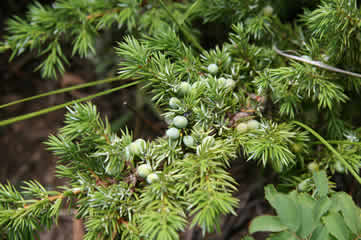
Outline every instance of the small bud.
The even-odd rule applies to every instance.
[[[174,109],[180,108],[179,107],[181,103],[181,102],[178,98],[174,97],[170,98],[169,102],[169,106]]]
[[[128,149],[130,153],[138,156],[142,154],[142,152],[143,154],[146,148],[146,142],[142,139],[137,139],[137,140],[131,143],[128,147]]]
[[[303,55],[300,57],[306,60],[312,61],[312,58],[310,56],[306,55]]]
[[[207,69],[209,70],[207,71],[213,74],[217,73],[218,71],[218,66],[215,64],[210,64]]]
[[[124,153],[126,160],[130,161],[129,160],[131,159],[131,154],[129,148],[130,150],[129,146],[129,144],[126,148],[125,146]]]
[[[165,121],[167,125],[171,125],[173,122],[173,117],[169,116],[165,116],[164,121]]]
[[[183,139],[183,143],[188,147],[193,147],[195,142],[193,137],[191,136],[184,136]]]
[[[249,120],[247,123],[248,130],[249,129],[258,129],[260,125],[260,123],[256,120]]]
[[[236,85],[236,82],[232,79],[227,79],[225,83],[225,87],[229,89],[233,89]]]
[[[306,191],[307,189],[308,183],[310,179],[306,179],[302,181],[298,184],[297,189],[302,192]]]
[[[235,87],[236,83],[234,80],[230,79],[226,79],[222,77],[218,79],[217,82],[220,87],[228,89],[233,89]]]
[[[218,79],[217,80],[217,84],[221,87],[225,87],[226,85],[226,81],[228,81],[224,78],[222,77]]]
[[[247,131],[248,129],[248,124],[247,124],[243,122],[242,122],[238,124],[236,128],[236,129],[239,133],[243,133]]]
[[[137,167],[137,173],[140,177],[144,178],[148,176],[152,171],[151,167],[147,164],[143,164]]]
[[[146,177],[146,181],[150,184],[155,183],[153,182],[157,182],[159,181],[159,177],[156,173],[152,173],[150,174]]]
[[[187,82],[182,82],[178,85],[177,90],[178,88],[178,93],[182,96],[184,96],[190,94],[192,90],[192,86]]]
[[[310,172],[317,171],[319,170],[319,167],[317,163],[316,162],[312,162],[308,164],[307,167]]]
[[[195,95],[199,93],[200,93],[201,89],[205,88],[206,86],[206,85],[205,81],[196,81],[198,82],[194,82],[192,85],[192,94]]]
[[[176,116],[173,120],[173,124],[178,128],[184,128],[188,125],[188,121],[187,118],[186,118],[182,116]]]
[[[263,12],[264,16],[268,16],[268,17],[272,15],[274,10],[272,6],[268,5],[269,6],[265,6],[263,9]]]
[[[339,173],[344,173],[345,172],[345,168],[344,167],[340,161],[337,161],[335,164],[335,170]]]
[[[330,58],[328,55],[324,54],[322,54],[321,57],[323,60],[323,61],[328,62]]]
[[[213,146],[215,142],[215,140],[213,136],[209,136],[205,137],[202,141],[202,144],[209,145],[209,146]]]
[[[296,153],[299,153],[302,149],[302,145],[300,144],[295,143],[291,145],[292,150]]]
[[[206,83],[205,84],[205,80],[201,81],[198,81],[193,83],[192,86],[192,90],[194,91],[198,89],[198,88],[202,88],[205,87]]]
[[[171,128],[167,130],[166,133],[166,134],[170,139],[175,140],[179,138],[180,134],[179,130],[176,128]]]

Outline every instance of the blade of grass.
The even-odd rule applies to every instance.
[[[315,131],[313,129],[302,123],[297,121],[292,121],[292,123],[296,123],[295,124],[300,126],[308,131],[313,135],[333,153],[335,154],[335,155],[340,161],[350,172],[361,185],[361,178],[355,171],[347,162],[336,150],[336,149],[331,146],[326,140]]]
[[[1,105],[0,104],[0,109],[3,108],[11,106],[19,103],[23,103],[29,101],[44,97],[57,94],[66,92],[83,88],[85,88],[101,84],[108,83],[122,79],[121,77],[117,76],[118,77],[109,78],[92,82],[77,85],[52,91],[33,96],[26,98],[21,99],[11,102]]]
[[[26,114],[8,119],[0,121],[0,126],[4,126],[7,125],[24,120],[39,116],[50,112],[55,111],[75,103],[79,103],[83,101],[85,101],[114,92],[127,87],[133,86],[141,82],[141,80],[140,80],[133,82],[129,83],[107,90],[82,98],[67,102],[67,103],[62,104],[51,107],[46,108],[38,111]]]
[[[330,144],[344,144],[357,145],[361,145],[361,142],[353,142],[349,141],[337,140],[328,140],[326,141]],[[319,141],[314,141],[316,142],[311,142],[311,144],[323,144],[323,143]]]

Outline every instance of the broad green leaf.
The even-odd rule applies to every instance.
[[[326,196],[328,192],[328,180],[327,175],[325,171],[315,171],[313,177],[313,179],[315,183],[317,191],[319,196],[322,197]]]
[[[301,209],[301,223],[300,227],[297,232],[297,235],[301,237],[301,238],[305,238],[310,235],[310,234],[314,229],[316,227],[316,223],[313,217],[313,211],[315,204],[315,200],[313,200],[310,196],[305,194],[301,194],[298,198],[298,202]]]
[[[329,233],[335,237],[339,240],[348,240],[353,239],[350,231],[346,225],[342,217],[339,213],[332,212],[331,214],[325,217],[324,218],[324,222],[327,229]]]
[[[334,193],[330,199],[332,203],[331,207],[329,208],[329,212],[340,212],[342,208],[341,209],[341,204],[339,202],[338,194],[336,193],[335,195]]]
[[[285,194],[279,193],[276,190],[273,186],[274,185],[269,185],[265,188],[265,192],[266,198],[274,209],[276,210],[278,216],[279,216],[281,223],[285,225],[292,231],[296,232],[300,226],[301,220],[301,214],[300,210],[301,210],[297,205],[297,203],[289,196]]]
[[[337,196],[338,202],[341,208],[342,214],[346,223],[349,228],[354,234],[359,235],[361,234],[361,218],[359,209],[355,204],[352,199],[348,194],[344,193],[338,193]]]
[[[274,195],[278,193],[274,186],[272,185],[267,185],[265,188],[265,197],[270,204],[272,206],[276,204]]]
[[[299,240],[295,234],[287,231],[285,232],[280,232],[282,233],[273,234],[270,238],[269,236],[268,240]]]
[[[321,216],[325,214],[329,209],[332,205],[332,201],[326,196],[317,201],[316,205],[314,206],[313,215],[314,219],[316,222],[320,220]]]
[[[279,217],[277,216],[259,216],[252,220],[252,221],[249,227],[249,232],[252,234],[256,232],[278,232],[283,231],[287,229],[287,226],[283,225],[280,221]]]
[[[312,234],[312,236],[310,240],[327,240],[329,239],[329,235],[327,234],[329,234],[326,227],[324,226],[320,226],[316,228],[316,229]]]
[[[288,196],[284,194],[278,193],[275,196],[276,204],[272,207],[274,207],[282,223],[287,226],[290,230],[295,232],[299,229],[301,221],[301,216],[300,209],[297,205],[295,201],[294,201]]]

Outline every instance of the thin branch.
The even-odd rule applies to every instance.
[[[288,54],[278,49],[276,45],[274,45],[273,48],[276,53],[282,56],[306,63],[316,66],[320,68],[335,72],[344,74],[356,77],[361,78],[361,74],[352,72],[337,68],[333,67],[322,62],[318,61],[309,60],[304,58],[293,55]]]
[[[117,8],[114,9],[105,11],[106,12],[100,12],[91,14],[86,17],[88,21],[89,20],[93,20],[91,19],[102,17],[108,14],[117,13],[121,11],[123,9]]]

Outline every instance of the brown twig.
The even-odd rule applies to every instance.
[[[65,197],[64,194],[65,193],[63,193],[53,196],[47,197],[47,201],[48,200],[51,202],[53,202],[57,200],[58,199],[63,199]],[[75,195],[79,194],[80,192],[81,194],[81,190],[74,190],[72,193]],[[23,207],[24,209],[25,207],[25,209],[30,207],[30,206],[34,204],[33,202],[33,204],[28,204],[30,205],[25,204]],[[45,199],[41,199],[39,201],[43,200]]]
[[[116,8],[114,9],[108,10],[104,12],[100,12],[88,15],[87,18],[87,20],[92,20],[92,19],[101,17],[108,14],[120,12],[121,10],[120,8]]]
[[[100,185],[104,187],[110,186],[109,185],[109,183],[101,179],[100,178],[98,175],[96,175],[94,171],[90,170],[89,171],[91,174],[94,179],[95,177],[96,183],[96,185],[100,186],[98,185]]]

